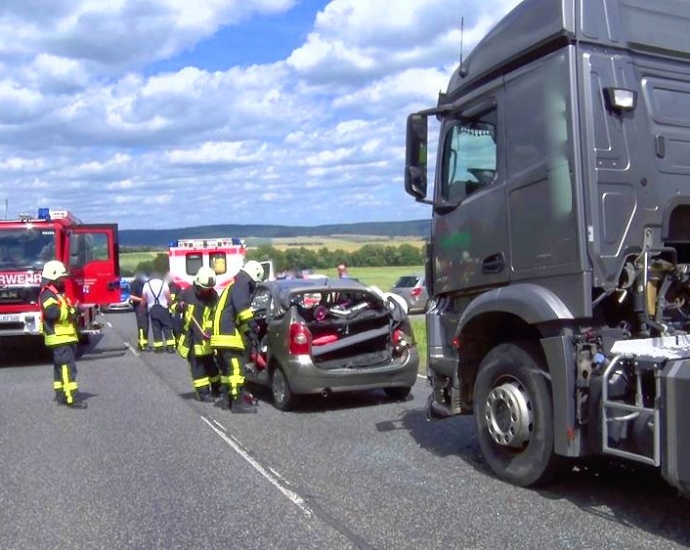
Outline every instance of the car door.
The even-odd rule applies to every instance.
[[[477,111],[470,117],[461,116],[456,119],[447,119],[444,125],[441,139],[432,229],[433,263],[431,267],[432,285],[435,295],[471,293],[474,289],[507,284],[509,277],[509,249],[505,187],[505,173],[503,149],[503,129],[499,121],[503,121],[502,89],[498,88],[493,93],[484,96],[478,106],[468,105],[467,111]]]

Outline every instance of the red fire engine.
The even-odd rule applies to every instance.
[[[68,211],[40,208],[37,217],[22,214],[19,219],[0,221],[0,337],[6,343],[11,340],[22,340],[29,336],[41,335],[42,325],[38,299],[42,268],[45,262],[54,259],[62,261],[71,273],[66,285],[66,292],[70,299],[82,305],[81,331],[86,334],[98,331],[99,327],[95,320],[96,306],[120,301],[118,246],[117,224],[84,225]]]

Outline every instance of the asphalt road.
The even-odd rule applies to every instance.
[[[428,389],[420,378],[410,401],[391,403],[379,392],[311,399],[296,413],[280,413],[264,393],[257,415],[233,415],[212,404],[193,402],[185,362],[175,355],[134,354],[125,344],[135,338],[132,314],[110,314],[105,318],[112,324],[79,363],[79,382],[88,399],[88,410],[68,410],[52,402],[52,369],[45,356],[33,352],[5,353],[0,370],[0,548],[276,548],[281,549],[340,548],[423,549],[564,548],[686,548],[690,543],[690,502],[679,498],[654,472],[603,465],[580,468],[558,484],[539,490],[518,489],[492,478],[479,452],[471,417],[428,423],[423,409]]]

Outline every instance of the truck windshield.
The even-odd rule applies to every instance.
[[[55,253],[55,236],[53,230],[40,230],[33,228],[13,229],[0,230],[0,270],[36,270],[41,269],[46,261],[54,259]]]

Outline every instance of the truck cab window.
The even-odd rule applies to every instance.
[[[493,110],[478,120],[460,122],[455,124],[447,131],[443,146],[443,160],[441,180],[441,197],[443,201],[454,202],[459,201],[493,182],[495,178],[497,161],[496,128],[496,111]]]

